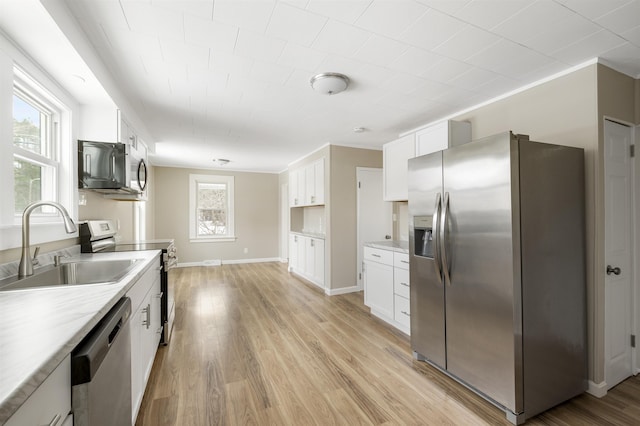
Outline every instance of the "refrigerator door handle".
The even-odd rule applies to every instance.
[[[442,266],[445,284],[447,285],[451,285],[450,272],[450,266],[449,257],[446,250],[447,242],[447,236],[446,232],[448,228],[449,204],[449,192],[445,193],[442,209],[442,213],[440,230],[440,253],[442,260]]]
[[[434,264],[436,269],[436,273],[439,283],[442,283],[441,257],[440,252],[440,235],[438,231],[440,223],[440,219],[442,203],[441,194],[437,192],[435,205],[434,210],[434,214],[432,220],[432,235],[434,246]]]

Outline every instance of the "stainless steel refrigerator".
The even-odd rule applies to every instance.
[[[529,141],[527,137],[506,132],[442,151],[409,160],[409,198],[411,317],[411,342],[415,359],[428,361],[505,410],[509,420],[517,424],[585,391],[587,386],[585,244],[584,153],[582,149]]]

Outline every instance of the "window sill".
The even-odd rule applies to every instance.
[[[190,238],[189,242],[192,243],[207,243],[228,242],[235,242],[237,238],[238,237],[232,236],[224,236],[226,237],[210,238]]]

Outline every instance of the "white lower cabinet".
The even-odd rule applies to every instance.
[[[73,417],[71,413],[71,369],[70,356],[67,356],[45,380],[11,417],[6,421],[5,426],[44,425],[52,425],[59,426],[68,424],[69,421],[73,422]]]
[[[131,330],[131,356],[132,424],[134,424],[139,410],[161,336],[160,311],[160,299],[162,295],[160,284],[160,269],[155,266],[160,263],[159,258],[142,276],[127,294],[132,304],[132,314],[130,322]]]
[[[297,234],[290,234],[289,257],[289,270],[299,275],[322,288],[324,288],[325,278],[325,244],[324,239]]]
[[[384,264],[369,260],[365,260],[364,290],[365,298],[365,304],[371,308],[372,312],[379,316],[383,316],[389,318],[393,318],[393,293],[393,266]]]
[[[410,292],[409,269],[409,254],[371,247],[364,247],[364,303],[371,308],[371,313],[389,323],[405,333],[410,335]]]

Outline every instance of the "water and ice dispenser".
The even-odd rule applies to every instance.
[[[433,258],[434,256],[433,250],[435,244],[432,226],[432,216],[414,216],[414,233],[415,255],[424,257]]]

